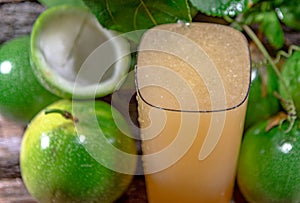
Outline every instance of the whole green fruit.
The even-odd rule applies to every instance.
[[[137,161],[136,156],[136,146],[134,140],[128,136],[131,132],[123,116],[108,104],[101,101],[77,101],[61,100],[49,106],[38,114],[29,125],[25,133],[21,149],[20,162],[22,178],[30,194],[42,203],[78,203],[113,202],[124,193],[131,182],[135,171]],[[122,156],[118,150],[124,152],[129,158]]]
[[[8,118],[19,122],[23,124],[27,124],[38,112],[51,103],[59,99],[51,93],[46,90],[37,80],[31,68],[30,61],[30,37],[28,36],[18,37],[7,42],[0,47],[0,114]]]
[[[293,203],[300,202],[300,165],[299,161],[300,153],[300,132],[299,121],[297,120],[292,129],[287,134],[285,131],[288,127],[289,123],[285,122],[281,127],[279,126],[274,127],[268,131],[265,130],[268,125],[268,121],[263,121],[250,128],[245,135],[241,147],[237,175],[237,179],[240,190],[247,200],[252,203]]]

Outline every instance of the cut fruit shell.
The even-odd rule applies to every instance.
[[[31,60],[33,69],[39,80],[48,90],[57,95],[64,98],[84,99],[101,97],[112,93],[116,88],[123,77],[127,74],[130,67],[130,46],[127,40],[114,32],[103,28],[87,8],[67,5],[53,7],[48,9],[40,15],[34,25],[31,36]]]

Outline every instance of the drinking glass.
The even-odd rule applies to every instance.
[[[190,203],[197,202],[210,203],[230,202],[232,197],[239,151],[243,130],[250,80],[250,60],[247,40],[241,32],[227,26],[207,23],[176,23],[156,26],[144,33],[138,49],[137,64],[135,72],[137,92],[138,110],[138,119],[140,126],[143,153],[142,160],[144,169],[148,199],[150,203]]]

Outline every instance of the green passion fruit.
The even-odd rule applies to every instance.
[[[30,63],[30,36],[23,36],[11,40],[7,42],[0,47],[0,114],[8,118],[25,125],[42,109],[51,103],[59,99],[59,98],[47,90],[39,83],[32,70]]]
[[[20,162],[22,178],[30,194],[40,202],[47,203],[53,202],[60,203],[70,203],[113,202],[124,193],[132,180],[136,167],[136,148],[135,141],[128,136],[132,135],[126,121],[123,118],[121,114],[108,104],[101,101],[77,101],[61,100],[49,106],[35,117],[26,129],[21,148]],[[119,155],[120,151],[131,157],[127,159]]]
[[[300,152],[300,132],[299,119],[294,123],[293,128],[288,132],[284,131],[289,127],[289,123],[285,122],[281,125],[276,126],[267,131],[268,124],[270,123],[266,120],[256,124],[249,129],[245,135],[241,147],[237,175],[237,179],[238,185],[242,193],[249,202],[270,203],[293,203],[300,202],[300,166],[299,162]]]

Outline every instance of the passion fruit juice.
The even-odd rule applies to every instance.
[[[243,122],[245,114],[246,103],[236,109],[226,112],[226,117],[225,124],[218,142],[215,148],[207,158],[203,160],[198,159],[200,150],[208,133],[209,129],[212,124],[212,114],[221,114],[217,112],[204,114],[200,114],[200,122],[197,114],[157,110],[155,111],[164,111],[167,121],[163,129],[158,136],[151,140],[143,141],[143,151],[145,155],[155,153],[168,147],[174,140],[180,131],[185,134],[181,136],[191,137],[188,134],[196,124],[199,128],[196,137],[188,151],[173,165],[161,171],[146,175],[147,191],[149,202],[159,203],[160,202],[185,202],[194,203],[204,202],[208,203],[225,202],[230,202],[233,190],[236,167],[242,131],[243,131]],[[151,170],[152,167],[147,165],[163,165],[169,161],[170,157],[166,156],[158,157],[154,159],[144,159],[145,163],[146,171]],[[189,124],[182,125],[182,119],[188,116],[184,114],[190,114],[189,119],[197,119],[197,122],[191,121],[190,125],[195,125],[190,127]],[[155,119],[159,122],[163,122],[164,119],[158,114],[151,116],[151,120]],[[140,100],[140,105],[142,105],[145,111],[151,111],[151,107],[144,103]],[[183,144],[175,148],[179,151],[185,151],[186,146]],[[176,152],[172,152],[169,156],[176,156]],[[146,122],[142,122],[144,126],[151,125]]]
[[[230,202],[235,178],[236,167],[244,123],[250,77],[250,65],[247,45],[244,38],[237,32],[222,26],[198,23],[189,25],[164,25],[157,28],[157,33],[149,31],[144,36],[140,45],[136,74],[137,78],[139,123],[141,128],[143,159],[148,199],[150,203],[181,202],[191,203],[196,202],[214,203],[219,202]]]

